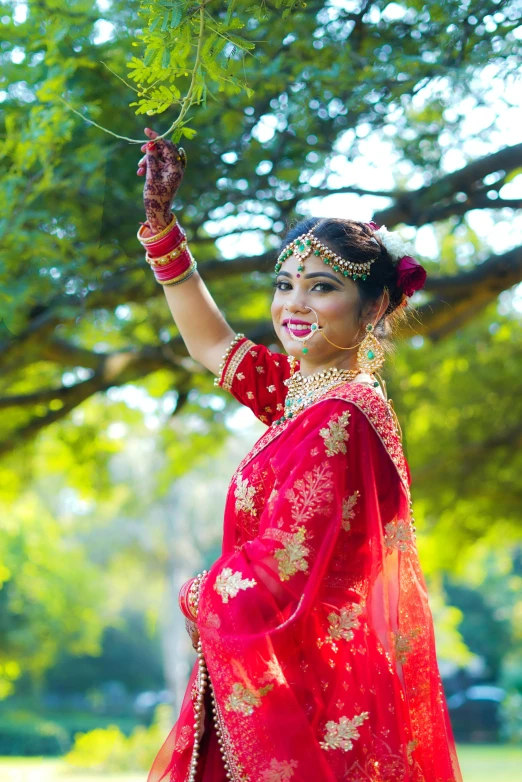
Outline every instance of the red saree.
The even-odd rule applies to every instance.
[[[197,683],[197,663],[193,670],[178,720],[155,760],[147,781],[187,782],[193,755],[198,755],[197,782],[339,782],[462,782],[436,658],[432,618],[416,548],[409,489],[410,474],[388,404],[369,383],[354,382],[341,384],[288,422],[268,428],[239,466],[231,481],[226,502],[222,556],[213,564],[201,588],[197,624],[215,701],[217,731],[211,718],[212,704],[207,687],[204,715],[195,719],[194,700]],[[242,338],[231,348],[218,382],[268,425],[281,416],[286,390],[283,380],[291,374],[289,358]],[[195,747],[194,726],[202,737]]]

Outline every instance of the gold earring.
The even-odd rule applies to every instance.
[[[371,374],[379,370],[384,363],[385,359],[385,354],[381,345],[373,333],[374,328],[372,324],[368,323],[366,327],[366,335],[360,344],[357,354],[357,363],[361,371]]]

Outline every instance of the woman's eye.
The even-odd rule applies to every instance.
[[[319,282],[321,283],[316,283],[316,284],[313,289],[314,290],[315,290],[319,287],[321,287],[324,293],[335,289],[330,284],[323,282]]]
[[[320,282],[313,285],[312,291],[327,292],[334,290],[333,286],[325,282]],[[280,280],[273,283],[274,287],[279,290],[286,291],[291,289],[291,284],[285,281]]]

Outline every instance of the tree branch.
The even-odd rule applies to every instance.
[[[389,207],[376,213],[374,218],[377,223],[391,226],[401,223],[418,226],[431,222],[433,218],[433,209],[437,206],[446,210],[445,217],[458,212],[450,209],[459,210],[460,202],[455,200],[456,193],[466,193],[470,196],[479,189],[488,189],[483,180],[488,174],[504,171],[508,172],[522,166],[522,143],[503,149],[467,164],[461,169],[446,175],[433,183],[413,191],[397,194],[395,203]],[[487,208],[494,208],[495,200],[488,200]],[[465,211],[476,207],[470,206]]]

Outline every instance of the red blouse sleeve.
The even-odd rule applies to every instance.
[[[284,383],[299,367],[299,361],[294,357],[271,351],[263,345],[257,344],[247,338],[242,334],[237,334],[224,356],[214,384],[227,390],[240,402],[251,409],[259,420],[268,425],[283,414],[284,402],[288,389]]]

